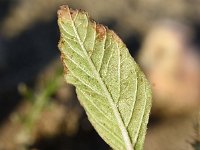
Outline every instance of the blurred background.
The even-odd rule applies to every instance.
[[[151,84],[153,95],[153,103],[148,130],[145,141],[144,150],[200,150],[200,115],[199,117],[200,96],[200,4],[199,0],[98,0],[0,0],[0,150],[101,150],[110,150],[109,146],[101,139],[90,124],[84,111],[78,101],[73,87],[66,84],[63,78],[63,70],[57,46],[59,39],[59,33],[57,23],[57,11],[60,5],[66,4],[73,8],[87,10],[92,18],[114,30],[122,39],[129,49],[131,54],[142,68]]]

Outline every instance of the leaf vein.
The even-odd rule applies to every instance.
[[[117,121],[120,129],[121,131],[122,136],[124,140],[127,150],[133,150],[133,149],[130,138],[128,134],[128,132],[124,124],[120,114],[114,103],[114,101],[106,86],[105,87],[105,83],[102,80],[102,79],[98,73],[96,69],[94,64],[93,63],[90,59],[90,57],[86,57],[88,58],[88,61],[93,69],[94,69],[94,71],[99,83],[102,88],[103,92],[104,91],[108,98],[108,102],[109,102],[111,106]],[[87,52],[84,46],[82,41],[81,40],[79,35],[74,24],[73,20],[71,18],[73,29],[82,48],[85,54],[86,53],[87,55]],[[70,13],[68,12],[70,17],[71,17]]]

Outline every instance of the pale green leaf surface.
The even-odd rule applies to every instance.
[[[102,25],[96,23],[89,18],[86,12],[70,9],[66,6],[62,6],[58,13],[58,22],[61,34],[61,38],[59,43],[59,47],[62,54],[62,59],[65,70],[65,77],[67,82],[74,85],[79,99],[86,112],[91,123],[100,135],[113,149],[120,150],[142,150],[144,139],[151,106],[151,93],[149,84],[144,75],[129,53],[125,45],[115,33]]]

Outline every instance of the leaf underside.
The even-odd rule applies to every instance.
[[[84,108],[91,123],[100,135],[113,149],[120,150],[132,150],[134,149],[139,150],[143,149],[143,144],[149,116],[151,104],[151,93],[149,84],[144,75],[129,53],[125,45],[115,33],[102,25],[96,23],[89,18],[87,13],[83,11],[69,9],[68,6],[62,6],[58,12],[58,20],[61,36],[59,47],[63,64],[65,69],[65,77],[67,82],[75,86],[78,98]]]

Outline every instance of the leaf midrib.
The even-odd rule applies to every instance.
[[[73,29],[75,34],[76,34],[76,36],[80,45],[83,50],[88,62],[89,62],[89,64],[92,68],[92,69],[94,72],[97,79],[108,100],[108,101],[110,104],[115,116],[117,121],[122,134],[123,139],[125,143],[126,149],[129,150],[133,150],[133,148],[130,137],[129,136],[126,128],[124,124],[120,114],[115,104],[114,103],[113,99],[110,94],[104,82],[103,82],[101,77],[98,71],[97,71],[95,66],[92,61],[88,55],[88,54],[84,45],[83,44],[77,31],[73,20],[72,19],[70,12],[68,11],[72,24]],[[79,12],[77,12],[76,16],[73,18],[77,18],[75,17],[77,16]]]

